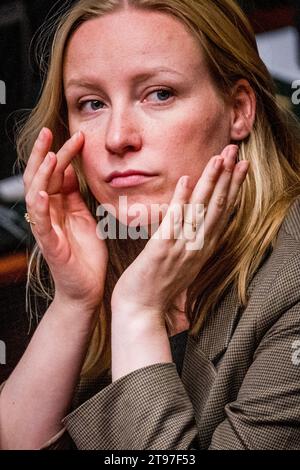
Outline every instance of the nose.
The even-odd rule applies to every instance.
[[[122,156],[129,152],[136,152],[140,150],[142,146],[142,136],[138,122],[138,118],[133,110],[129,110],[129,106],[117,108],[119,109],[112,110],[109,121],[107,126],[105,144],[106,150],[111,154]]]

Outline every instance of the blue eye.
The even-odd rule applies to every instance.
[[[97,100],[92,100],[94,101],[90,101],[91,105],[91,108],[94,110],[102,109],[102,107],[103,103],[101,101]]]
[[[90,105],[90,110],[95,111],[99,111],[97,110],[103,109],[103,102],[102,102],[99,100],[88,100],[79,103],[79,108],[81,111],[84,107],[85,109],[87,105]]]
[[[163,89],[159,89],[161,90],[157,90],[149,94],[148,96],[155,95],[156,95],[158,99],[153,101],[163,102],[168,100],[175,95],[174,94],[171,90]]]

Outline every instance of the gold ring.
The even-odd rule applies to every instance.
[[[30,224],[32,225],[36,225],[36,221],[35,223],[30,217],[29,213],[27,211],[24,215],[25,220]]]
[[[185,219],[184,222],[185,223],[192,225],[192,228],[193,232],[196,232],[197,228],[197,225],[201,225],[202,224],[197,224],[196,221],[193,221],[191,222]]]

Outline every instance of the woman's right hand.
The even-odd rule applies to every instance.
[[[99,305],[103,296],[108,257],[108,253],[105,241],[96,236],[96,222],[86,205],[80,193],[77,178],[71,163],[72,159],[81,151],[84,143],[84,135],[80,132],[73,135],[56,154],[50,151],[53,139],[52,131],[44,127],[35,143],[24,173],[24,180],[27,210],[31,220],[36,223],[31,225],[33,234],[49,267],[55,283],[55,299],[88,309],[93,310]]]

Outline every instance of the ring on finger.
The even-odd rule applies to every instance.
[[[196,223],[198,222],[194,221],[196,220],[190,221],[189,221],[185,219],[184,218],[184,223],[186,223],[192,225],[192,231],[195,232],[197,231],[197,226],[201,225]]]
[[[25,220],[31,225],[36,225],[36,222],[33,220],[28,212],[27,211],[24,215]]]
[[[191,225],[192,225],[192,231],[195,232],[197,231],[197,227],[202,225],[204,217],[205,217],[207,210],[207,204],[197,204],[195,217],[191,220],[187,217],[184,218],[184,225],[185,223]],[[197,210],[198,206],[202,207],[201,208],[201,211]],[[194,214],[194,211],[191,212]]]

